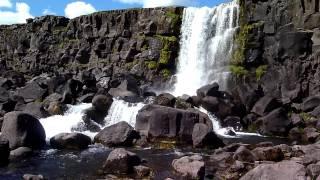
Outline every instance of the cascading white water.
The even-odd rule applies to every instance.
[[[226,88],[228,79],[229,71],[228,66],[231,56],[233,44],[233,36],[237,26],[238,26],[238,20],[239,6],[236,1],[225,3],[213,8],[204,7],[200,8],[189,7],[184,10],[181,33],[179,60],[178,71],[176,77],[176,83],[174,86],[173,94],[177,96],[185,94],[194,95],[197,89],[204,85],[214,82],[218,82],[222,88]]]
[[[82,118],[84,110],[89,108],[93,105],[89,104],[80,104],[75,106],[70,105],[68,111],[63,115],[59,115],[53,116],[46,118],[40,119],[40,122],[43,126],[45,130],[48,141],[52,137],[60,133],[69,133],[75,131],[79,125],[79,123],[83,122]],[[108,115],[105,119],[105,124],[99,127],[103,128],[115,124],[121,121],[125,121],[129,123],[133,128],[135,125],[136,116],[138,112],[145,104],[141,103],[137,103],[135,104],[126,102],[122,100],[114,99],[113,103],[109,110]],[[97,133],[92,132],[88,131],[85,131],[80,133],[82,133],[87,135],[93,138]]]

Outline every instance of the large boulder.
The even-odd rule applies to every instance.
[[[5,165],[8,163],[10,151],[9,146],[9,141],[2,136],[0,136],[0,166]]]
[[[207,125],[212,132],[213,125],[211,121],[207,115],[201,112],[194,109],[185,110],[177,109],[172,108],[163,106],[155,105],[147,105],[142,108],[139,112],[137,116],[135,128],[141,134],[145,135],[151,138],[172,138],[183,141],[188,143],[192,143],[192,135],[195,124],[200,123]]]
[[[224,146],[224,144],[222,140],[212,131],[212,129],[205,124],[199,123],[198,123],[194,125],[192,136],[193,146],[197,148],[208,147],[216,148]]]
[[[292,122],[291,121],[287,116],[287,112],[283,108],[279,108],[274,110],[267,115],[259,119],[258,121],[261,122],[260,132],[263,134],[273,135],[286,136],[288,132],[291,127]]]
[[[253,163],[256,159],[256,158],[252,152],[244,146],[240,146],[236,151],[234,154],[233,158],[236,160],[245,162],[249,162]]]
[[[104,120],[105,117],[107,116],[109,109],[111,106],[113,102],[113,100],[111,96],[105,95],[98,95],[94,97],[92,101],[92,107],[85,110],[84,109],[84,114],[83,119],[84,121],[89,127],[95,125],[93,124],[92,124],[91,120],[99,124],[103,124]]]
[[[22,112],[15,111],[5,114],[4,119],[3,125],[1,130],[2,134],[5,138],[9,140],[10,147],[11,149],[15,149],[19,147],[24,147],[39,148],[45,145],[45,137],[46,139],[45,131],[38,119],[29,114]]]
[[[0,103],[7,102],[9,99],[9,91],[1,87],[0,88]]]
[[[292,161],[283,161],[278,163],[272,164],[262,164],[253,169],[243,176],[240,180],[251,180],[255,179],[272,180],[276,180],[274,179],[281,180],[303,180],[307,179],[306,176],[306,170],[304,166],[296,162]]]
[[[205,174],[205,164],[202,157],[199,155],[194,155],[192,156],[186,156],[179,159],[177,159],[173,160],[172,165],[175,171],[182,175],[184,178],[197,179],[203,179]]]
[[[209,96],[205,96],[207,97],[202,98],[201,103],[202,107],[209,111],[210,112],[214,113],[218,118],[223,119],[230,115],[231,115],[232,111],[233,104],[220,98]]]
[[[252,109],[251,112],[256,114],[260,116],[263,116],[275,109],[277,108],[281,105],[276,98],[269,96],[264,96],[257,102],[256,103]]]
[[[55,136],[50,139],[50,144],[53,148],[60,149],[64,149],[79,150],[86,149],[92,143],[91,138],[83,134],[79,133],[61,133]]]
[[[127,122],[123,121],[105,128],[101,131],[94,137],[94,141],[97,143],[100,143],[106,146],[112,147],[123,146],[131,146],[133,145],[133,141],[136,137],[137,139],[137,134],[133,128]]]
[[[197,90],[197,96],[201,97],[202,98],[206,96],[211,96],[218,97],[220,94],[219,89],[219,85],[217,83],[213,83],[213,84],[206,85],[202,87]]]
[[[108,93],[114,97],[119,97],[127,101],[132,102],[136,101],[138,99],[140,90],[136,79],[134,77],[130,76],[126,76],[124,80],[121,81],[120,85],[114,88],[111,88]]]
[[[118,149],[113,150],[109,155],[103,166],[104,173],[114,174],[119,175],[123,175],[130,174],[134,172],[134,166],[136,166],[140,165],[141,161],[141,160],[137,155],[122,148],[118,148]]]
[[[49,115],[49,114],[44,108],[42,103],[34,102],[30,102],[32,103],[28,103],[25,107],[23,111],[26,113],[27,113],[34,116],[35,117],[39,119],[48,117]]]
[[[113,100],[111,96],[109,95],[99,95],[95,96],[92,100],[92,106],[97,110],[103,112],[108,112],[108,111],[111,106],[113,102]]]
[[[278,147],[258,147],[253,150],[252,151],[256,158],[256,160],[263,161],[279,161],[283,160],[284,156],[284,154],[280,148]]]
[[[314,110],[318,105],[319,107],[320,101],[320,96],[314,96],[310,97],[305,100],[303,101],[305,102],[303,102],[301,107],[304,112],[308,112]]]
[[[25,102],[32,102],[37,100],[39,101],[43,100],[44,97],[47,92],[47,89],[43,89],[38,83],[34,82],[30,82],[24,87],[17,90],[17,95],[23,97]]]

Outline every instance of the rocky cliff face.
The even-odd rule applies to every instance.
[[[236,38],[239,48],[235,53],[233,61],[233,73],[242,78],[237,78],[237,84],[241,94],[245,93],[248,89],[259,91],[261,95],[266,94],[274,96],[280,99],[283,104],[300,103],[305,97],[318,95],[320,91],[320,61],[319,57],[320,47],[320,29],[319,31],[320,24],[319,1],[315,0],[294,0],[290,1],[272,0],[241,0],[240,4],[241,8],[241,25],[238,36]],[[245,99],[247,106],[251,106],[252,103]]]
[[[119,74],[124,74],[129,72],[142,82],[156,81],[163,81],[171,75],[175,70],[175,66],[179,42],[180,27],[183,8],[175,7],[170,8],[140,9],[121,10],[93,13],[95,14],[80,17],[70,20],[63,17],[47,16],[28,20],[28,24],[7,26],[0,26],[0,47],[1,75],[6,77],[5,72],[9,70],[21,72],[30,77],[46,73],[50,75],[57,73],[71,73],[77,77],[83,72],[94,75],[98,81],[103,77],[110,77],[111,79]]]

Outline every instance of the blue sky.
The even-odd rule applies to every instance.
[[[195,6],[206,6],[211,7],[229,0],[0,0],[0,24],[5,24],[24,23],[26,18],[32,18],[38,16],[49,15],[57,15],[66,16],[72,18],[82,15],[91,13],[97,11],[116,9],[123,9],[137,7],[145,7],[168,6],[172,5]]]

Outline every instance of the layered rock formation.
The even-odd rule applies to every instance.
[[[0,44],[1,76],[7,77],[12,74],[5,72],[11,70],[20,72],[31,77],[45,73],[49,74],[60,73],[72,73],[76,76],[80,76],[80,72],[88,71],[94,75],[101,84],[108,84],[109,80],[116,75],[129,72],[137,76],[141,82],[158,81],[162,81],[169,77],[175,70],[175,66],[179,42],[181,19],[183,8],[175,7],[170,8],[138,9],[107,11],[109,12],[100,12],[70,20],[64,17],[46,16],[33,19],[29,19],[27,24],[7,26],[0,26]]]

